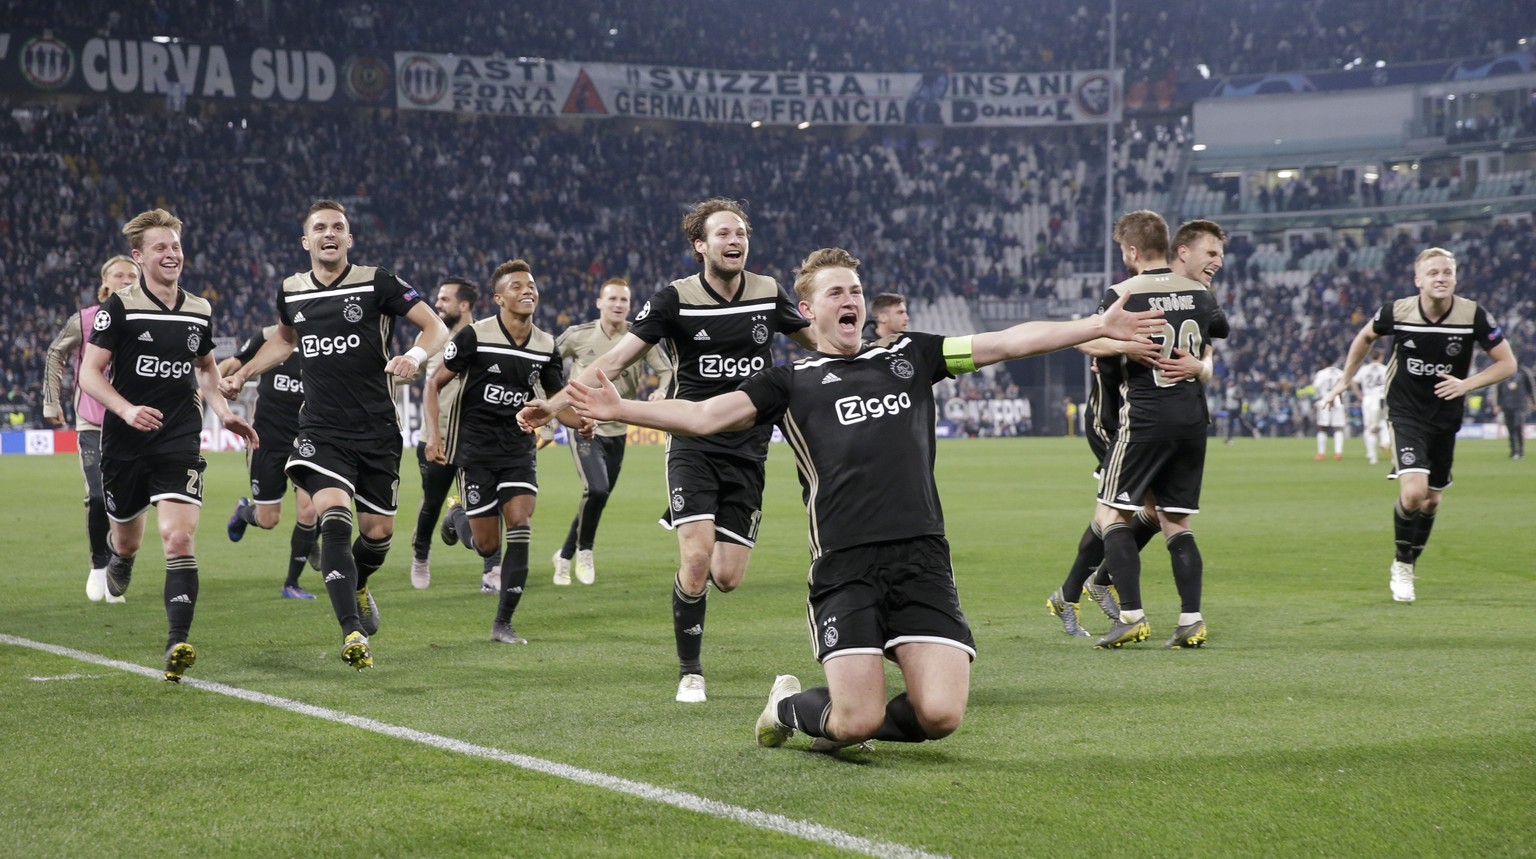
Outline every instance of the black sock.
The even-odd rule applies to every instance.
[[[1415,557],[1411,549],[1414,541],[1415,524],[1414,520],[1416,514],[1408,513],[1399,501],[1395,506],[1393,514],[1394,534],[1396,550],[1395,555],[1395,560],[1402,563],[1413,564]]]
[[[284,585],[288,587],[296,587],[303,569],[307,563],[308,557],[317,539],[317,528],[315,524],[296,523],[293,528],[290,540],[290,561]]]
[[[495,622],[509,624],[523,594],[528,575],[528,560],[531,531],[530,525],[508,527],[504,533],[504,551],[501,566],[500,598]]]
[[[236,515],[239,519],[251,525],[254,525],[259,528],[264,527],[257,521],[256,511],[257,507],[255,502],[238,507]]]
[[[1080,602],[1084,584],[1104,560],[1104,546],[1102,537],[1096,522],[1090,524],[1081,537],[1076,555],[1062,588],[1063,598],[1070,603]]]
[[[1427,514],[1421,510],[1414,516],[1411,543],[1411,554],[1415,563],[1425,548],[1435,521],[1435,514]]]
[[[815,687],[787,697],[778,703],[778,718],[780,722],[812,737],[827,737],[826,724],[829,717],[831,708],[830,692],[828,687]]]
[[[1106,528],[1104,533],[1105,551],[1105,561],[1100,570],[1100,575],[1107,573],[1116,585],[1122,610],[1140,610],[1142,606],[1139,586],[1140,572],[1140,556],[1133,537],[1131,526],[1123,523],[1116,523]]]
[[[321,537],[321,555],[324,583],[335,613],[344,635],[361,630],[356,592],[357,570],[352,547],[353,512],[345,507],[333,507],[323,512],[319,519],[319,530]]]
[[[461,505],[450,509],[448,518],[461,543],[475,551],[472,531],[467,513]]]
[[[922,742],[928,739],[919,722],[905,691],[887,703],[885,719],[872,738],[877,740],[913,743]]]
[[[359,534],[352,545],[352,554],[356,564],[357,578],[356,589],[360,590],[366,587],[370,576],[383,566],[392,541],[392,535],[387,535],[378,540],[369,539],[366,535]]]
[[[700,657],[706,612],[707,588],[698,595],[685,594],[675,579],[672,601],[674,621],[674,632],[678,657],[682,674],[702,674]]]
[[[198,593],[198,571],[196,559],[192,556],[175,556],[166,559],[166,575],[164,589],[164,600],[169,629],[167,648],[187,640],[192,622]]]
[[[1161,528],[1156,515],[1148,516],[1146,509],[1136,511],[1131,522],[1131,529],[1138,551],[1145,548],[1153,537],[1161,533]]]
[[[1196,613],[1200,611],[1203,575],[1203,560],[1191,530],[1173,535],[1167,542],[1167,549],[1170,555],[1173,576],[1177,591],[1181,598],[1181,613]]]
[[[104,499],[89,497],[86,502],[87,516],[87,527],[92,569],[104,569],[110,561],[112,553],[109,547],[107,538],[110,528],[109,520],[106,511]]]

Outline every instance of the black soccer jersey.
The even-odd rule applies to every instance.
[[[1099,368],[1105,383],[1117,385],[1118,418],[1114,421],[1118,439],[1130,442],[1191,438],[1205,435],[1209,424],[1209,414],[1203,387],[1197,380],[1169,381],[1161,372],[1122,355],[1099,359]],[[1129,311],[1143,311],[1155,308],[1165,312],[1161,333],[1153,336],[1161,342],[1164,356],[1169,356],[1176,347],[1196,357],[1202,356],[1208,343],[1227,334],[1227,323],[1213,295],[1199,282],[1173,274],[1169,269],[1155,269],[1113,285],[1098,309],[1102,313],[1124,293],[1130,292],[1125,308]]]
[[[280,320],[296,329],[306,398],[300,417],[301,429],[324,429],[328,435],[346,438],[371,438],[400,432],[389,379],[384,371],[389,357],[389,346],[395,317],[405,316],[420,299],[415,290],[383,268],[349,265],[334,283],[322,284],[311,271],[292,275],[282,283],[278,306]]]
[[[516,416],[528,400],[552,394],[564,387],[562,364],[552,336],[534,326],[526,342],[518,345],[502,324],[499,314],[476,322],[460,331],[444,350],[444,366],[463,377],[463,384],[449,412],[445,450],[450,462],[462,467],[471,464],[493,468],[521,463],[535,448],[535,437],[518,429]]]
[[[253,424],[264,445],[287,445],[297,436],[300,409],[305,401],[301,375],[302,355],[296,350],[286,361],[260,374]],[[272,336],[277,326],[266,326],[244,342],[235,357],[244,364],[249,362],[265,342]]]
[[[727,301],[706,284],[702,274],[675,281],[657,292],[639,312],[630,331],[648,343],[666,341],[664,349],[676,371],[670,396],[696,401],[736,389],[744,379],[772,365],[771,340],[774,332],[789,334],[809,326],[774,279],[744,272],[744,283],[733,300]],[[761,461],[766,458],[771,429],[764,427],[694,438],[675,437],[670,440],[673,449],[698,449]]]
[[[109,297],[96,314],[88,341],[112,353],[109,379],[115,390],[132,404],[154,407],[162,413],[162,428],[146,433],[131,427],[113,412],[107,412],[102,423],[102,452],[105,457],[125,459],[158,454],[195,452],[199,449],[203,410],[194,370],[194,360],[211,352],[213,332],[208,301],[178,289],[174,308],[165,305],[141,282]]]
[[[907,332],[888,346],[867,345],[853,358],[820,354],[770,369],[747,380],[740,388],[754,401],[759,425],[778,423],[795,454],[809,521],[811,554],[814,559],[827,552],[865,544],[944,534],[944,520],[933,473],[935,458],[935,406],[932,385],[951,376],[943,356],[944,336]]]
[[[1393,348],[1389,366],[1386,401],[1389,420],[1398,423],[1414,424],[1433,431],[1454,433],[1460,428],[1464,413],[1465,397],[1446,401],[1433,392],[1443,373],[1466,379],[1471,369],[1473,343],[1489,351],[1505,341],[1502,330],[1475,301],[1453,296],[1451,308],[1442,318],[1431,320],[1424,316],[1418,295],[1383,304],[1373,319],[1371,328],[1378,336],[1393,336]]]

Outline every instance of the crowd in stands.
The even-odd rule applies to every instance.
[[[100,261],[125,249],[118,227],[132,213],[162,204],[186,220],[186,286],[210,298],[227,335],[238,338],[273,320],[276,284],[308,262],[297,240],[302,212],[319,195],[340,198],[353,213],[356,262],[386,266],[427,290],[448,273],[483,279],[498,262],[521,255],[532,262],[544,292],[538,325],[553,330],[591,317],[593,287],[610,273],[630,276],[639,302],[664,283],[697,270],[677,225],[687,205],[710,194],[745,199],[754,229],[752,268],[788,283],[801,256],[819,245],[843,245],[865,260],[864,279],[876,291],[898,291],[914,302],[946,293],[974,298],[1054,295],[1073,258],[1102,258],[1101,143],[1093,133],[1062,129],[1023,136],[978,131],[928,140],[907,129],[856,137],[700,127],[641,134],[608,122],[572,126],[373,111],[307,112],[294,107],[230,108],[196,115],[138,113],[106,101],[75,109],[14,108],[0,113],[0,270],[14,304],[28,309],[0,317],[0,392],[28,398],[38,389],[46,347],[66,315],[94,292]],[[1367,231],[1373,255],[1343,244],[1305,281],[1271,278],[1244,237],[1233,240],[1218,286],[1236,333],[1218,352],[1221,378],[1233,375],[1254,391],[1309,377],[1323,362],[1338,360],[1348,339],[1381,302],[1410,288],[1411,259],[1420,247],[1441,243],[1459,252],[1464,292],[1492,306],[1525,360],[1536,337],[1536,251],[1529,230],[1483,223],[1462,230],[1415,236]],[[1118,188],[1162,187],[1171,180],[1155,134],[1126,144]],[[1302,242],[1289,249],[1292,263],[1319,250]],[[1092,302],[1100,289],[1086,285],[1070,298]]]
[[[118,37],[172,36],[195,42],[253,40],[301,48],[429,51],[687,66],[704,65],[767,70],[900,71],[948,68],[966,71],[1040,71],[1103,68],[1106,64],[1109,4],[1103,0],[1039,0],[1029,3],[999,3],[976,0],[838,0],[784,0],[719,7],[644,0],[572,0],[559,4],[458,0],[451,5],[352,0],[316,7],[290,3],[150,1],[128,4],[91,0],[5,0],[0,3],[0,27],[46,27],[92,31]],[[1524,0],[1405,0],[1385,5],[1379,0],[1243,0],[1227,3],[1181,0],[1153,3],[1118,2],[1117,47],[1130,80],[1165,81],[1284,71],[1340,69],[1356,61],[1397,63],[1494,54],[1517,50],[1517,39],[1536,34],[1536,6]]]

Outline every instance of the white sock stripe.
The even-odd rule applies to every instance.
[[[181,685],[381,734],[442,750],[503,763],[534,772],[718,818],[881,859],[947,859],[941,854],[933,854],[908,846],[868,839],[818,824],[738,806],[692,794],[525,755],[500,750],[289,699],[186,676]],[[68,648],[0,633],[0,644],[23,647],[136,674],[158,681],[163,680],[164,668],[142,666]]]

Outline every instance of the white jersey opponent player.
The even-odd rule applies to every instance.
[[[759,745],[778,747],[797,730],[823,741],[812,750],[831,750],[872,738],[912,743],[943,738],[957,729],[966,710],[974,642],[960,606],[935,478],[934,383],[996,362],[1056,350],[1101,336],[1141,340],[1162,327],[1161,311],[1126,313],[1124,295],[1104,314],[1068,322],[1027,322],[999,331],[954,338],[907,332],[885,346],[861,341],[865,306],[856,260],[842,249],[826,248],[807,256],[794,282],[800,313],[811,322],[818,349],[811,357],[752,375],[737,389],[694,402],[678,399],[643,402],[624,400],[600,372],[597,390],[573,381],[568,389],[585,416],[649,426],[680,435],[702,435],[778,423],[796,459],[810,525],[809,626],[828,684],[803,691],[794,675],[778,675],[755,727]],[[898,664],[907,690],[887,701],[885,659]]]
[[[1378,449],[1390,449],[1392,444],[1390,431],[1385,419],[1385,401],[1388,372],[1379,350],[1372,350],[1370,362],[1360,368],[1351,381],[1360,399],[1362,413],[1363,435],[1368,460],[1371,465],[1378,464]]]
[[[1315,413],[1317,448],[1316,460],[1326,459],[1327,436],[1331,433],[1334,441],[1334,460],[1343,459],[1343,449],[1347,416],[1347,406],[1344,397],[1340,396],[1330,401],[1326,396],[1344,378],[1342,370],[1330,364],[1317,371],[1312,378],[1312,384],[1316,392]]]

